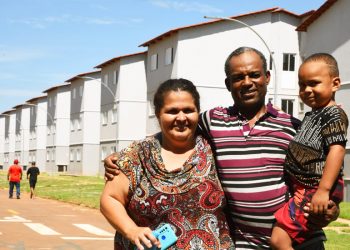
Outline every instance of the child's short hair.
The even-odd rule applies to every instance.
[[[335,58],[331,55],[327,53],[315,53],[306,58],[303,63],[304,64],[308,62],[318,61],[322,61],[326,64],[328,65],[329,71],[330,76],[334,77],[338,77],[339,75],[338,63],[337,62]]]

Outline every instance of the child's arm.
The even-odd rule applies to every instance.
[[[322,177],[320,181],[319,186],[311,201],[310,209],[313,213],[318,214],[322,214],[326,212],[328,206],[329,198],[329,193],[338,177],[340,170],[342,166],[345,153],[345,146],[338,144],[330,145],[329,153],[328,153]]]

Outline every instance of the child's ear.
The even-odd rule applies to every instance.
[[[333,92],[335,92],[340,88],[341,82],[340,78],[338,77],[334,77],[332,80],[332,84],[333,84],[332,88]]]

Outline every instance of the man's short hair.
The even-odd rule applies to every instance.
[[[231,72],[230,63],[231,58],[237,56],[238,56],[246,52],[255,52],[260,58],[261,59],[264,73],[266,76],[267,70],[267,62],[265,57],[263,54],[263,53],[256,49],[251,47],[240,47],[238,48],[232,52],[231,53],[227,58],[225,64],[225,68],[224,68],[226,76],[226,77],[230,76]]]

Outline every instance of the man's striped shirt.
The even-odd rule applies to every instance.
[[[227,197],[230,217],[234,223],[236,248],[250,249],[261,248],[269,248],[268,241],[271,235],[271,231],[274,221],[274,212],[284,204],[289,196],[283,177],[283,166],[288,145],[295,134],[300,121],[281,111],[277,111],[271,105],[267,105],[267,111],[255,124],[251,129],[246,118],[241,115],[236,107],[223,108],[219,107],[202,113],[200,117],[200,127],[211,143],[215,153],[220,180]]]

